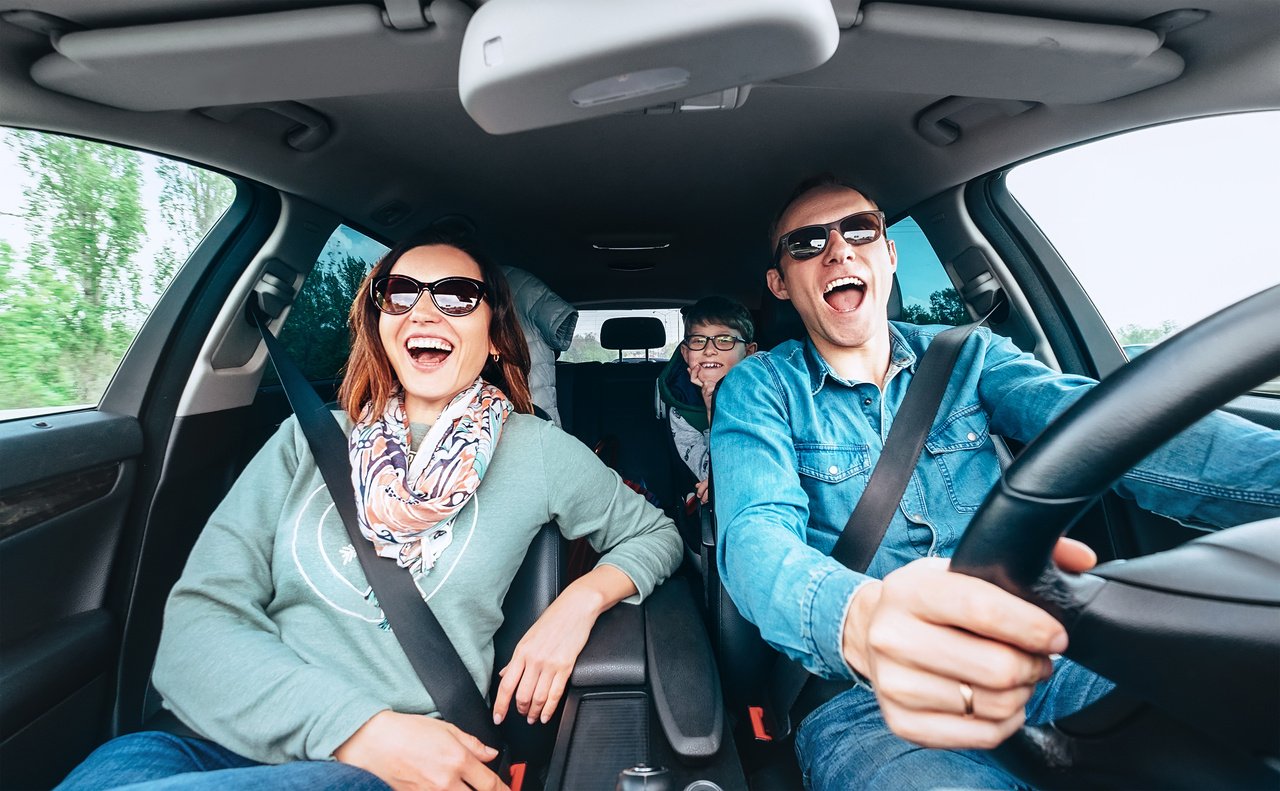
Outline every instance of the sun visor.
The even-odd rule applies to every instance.
[[[459,89],[463,105],[474,120],[489,133],[500,134],[540,128],[677,101],[813,69],[830,59],[839,41],[839,27],[830,0],[700,0],[651,0],[641,3],[588,0],[489,0],[476,12],[466,31],[459,68]]]
[[[936,96],[958,96],[1031,101],[1052,104],[1078,104],[1102,102],[1168,82],[1180,76],[1185,63],[1177,53],[1162,47],[1162,36],[1144,28],[1067,21],[963,10],[883,3],[865,4],[855,25],[842,31],[838,53],[817,70],[779,80],[783,84],[845,89],[884,89]]]
[[[49,89],[123,109],[154,111],[432,89],[453,89],[456,84],[457,57],[470,9],[459,0],[436,0],[429,8],[432,24],[415,30],[396,30],[375,5],[352,5],[73,32],[54,39],[56,52],[37,61],[30,71],[35,82]]]

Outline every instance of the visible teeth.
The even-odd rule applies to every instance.
[[[700,364],[704,368],[717,368],[722,366],[718,363],[709,362]]]
[[[409,350],[428,349],[432,349],[446,351],[453,351],[453,346],[443,339],[428,337],[412,337],[407,341],[406,346]]]
[[[865,288],[866,284],[861,278],[855,277],[838,278],[827,284],[824,290],[824,294],[829,293],[836,288],[848,285],[851,285]]]

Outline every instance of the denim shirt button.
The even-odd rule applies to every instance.
[[[828,468],[828,473],[831,475],[835,475],[839,472],[839,468],[835,465],[833,465]]]
[[[868,397],[864,399],[864,405],[869,406],[871,406],[873,402],[873,398]]]
[[[966,439],[971,442],[977,440],[977,436],[974,432],[970,432],[966,435]]]

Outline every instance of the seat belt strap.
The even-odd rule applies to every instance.
[[[255,306],[250,306],[250,317],[261,333],[269,355],[354,548],[380,608],[420,680],[445,720],[499,751],[499,756],[488,765],[505,778],[507,751],[488,706],[462,660],[407,571],[391,559],[378,556],[358,525],[347,439],[330,411],[267,326],[267,317]]]
[[[859,500],[833,550],[832,557],[854,571],[865,572],[879,547],[912,474],[938,411],[960,351],[972,332],[985,321],[985,317],[979,321],[945,330],[937,335],[923,354],[903,401],[895,416],[883,449],[866,488]],[[811,675],[797,662],[779,653],[770,690],[770,701],[775,720],[775,737],[785,736],[791,729],[790,714]]]
[[[832,557],[854,571],[865,572],[874,557],[914,470],[938,411],[960,351],[967,339],[980,323],[976,322],[943,331],[936,336],[924,353],[902,403],[895,416],[883,449],[864,493],[860,498],[832,552]]]

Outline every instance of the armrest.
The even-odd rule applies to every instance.
[[[570,685],[577,687],[630,686],[643,686],[646,678],[644,640],[645,626],[644,607],[622,603],[605,612],[597,619],[587,643],[578,657],[570,679]]]
[[[723,702],[721,688],[711,647],[705,628],[699,617],[696,602],[685,578],[675,577],[662,584],[646,601],[647,627],[645,637],[651,688],[658,718],[669,743],[680,757],[689,760],[706,760],[717,754],[723,741]]]

